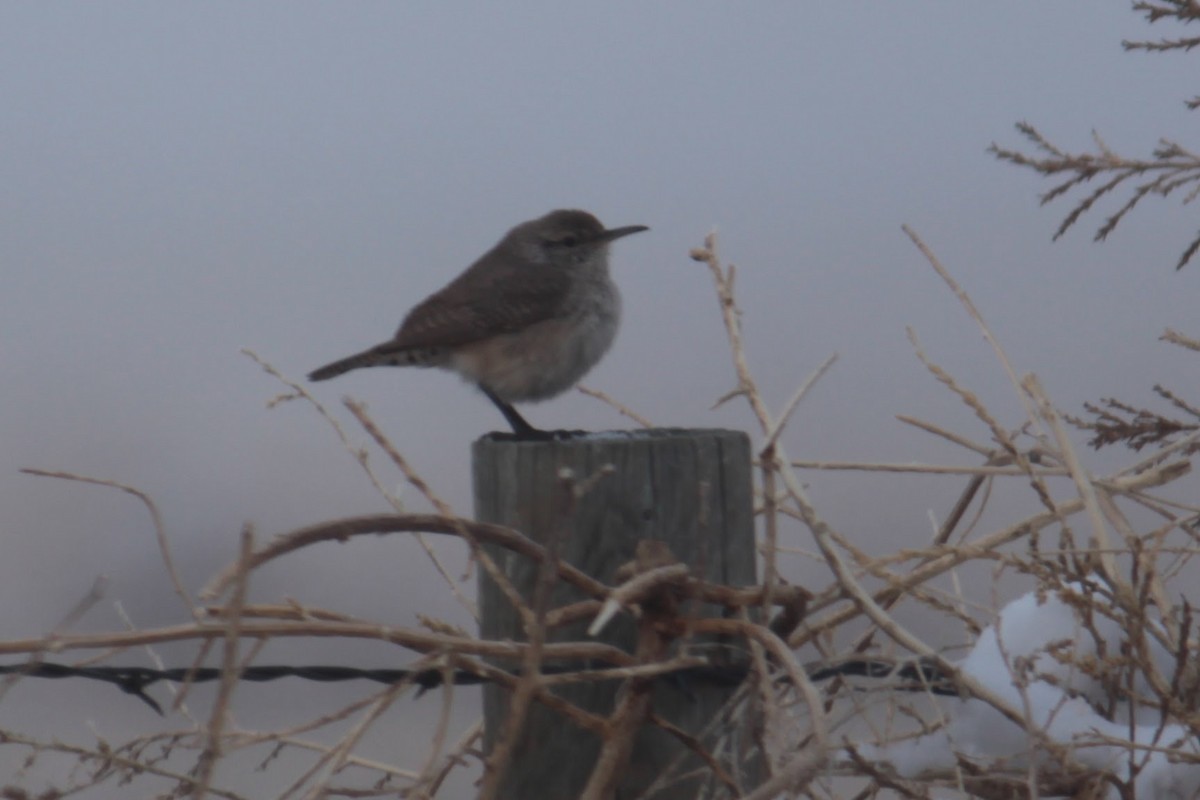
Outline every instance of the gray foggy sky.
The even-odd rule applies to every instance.
[[[983,441],[981,426],[923,371],[903,333],[913,325],[929,353],[1013,424],[1021,410],[982,337],[899,229],[911,224],[972,295],[1020,370],[1037,372],[1062,409],[1111,393],[1138,400],[1153,383],[1196,362],[1155,340],[1167,325],[1195,334],[1198,266],[1171,269],[1195,228],[1194,214],[1173,201],[1147,203],[1102,246],[1091,243],[1096,215],[1055,245],[1049,239],[1069,206],[1037,207],[1044,183],[985,154],[988,143],[1020,144],[1012,124],[1027,119],[1064,147],[1087,149],[1094,129],[1118,152],[1142,156],[1164,135],[1187,140],[1196,123],[1181,102],[1196,93],[1194,57],[1123,54],[1120,39],[1159,36],[1122,2],[1013,0],[909,3],[309,3],[7,3],[0,6],[0,362],[4,401],[0,409],[0,596],[4,637],[37,635],[53,625],[102,572],[139,625],[182,620],[158,560],[144,510],[124,494],[17,474],[21,466],[63,469],[133,484],[158,500],[192,588],[235,554],[238,529],[249,520],[263,536],[339,515],[386,509],[326,424],[301,402],[265,409],[281,387],[238,352],[248,346],[291,377],[389,336],[407,309],[456,274],[512,225],[557,207],[586,207],[609,225],[648,224],[652,230],[614,245],[614,275],[625,297],[623,326],[611,353],[586,380],[664,426],[751,426],[744,407],[708,408],[734,384],[709,275],[686,255],[716,225],[724,258],[736,263],[750,360],[774,409],[832,351],[841,359],[797,414],[786,441],[794,458],[966,461],[966,457],[895,423],[894,413],[918,414]],[[504,422],[483,397],[448,374],[417,370],[368,370],[312,389],[363,442],[337,401],[346,393],[364,400],[398,447],[446,498],[469,514],[469,441]],[[414,547],[374,542],[304,554],[264,574],[257,591],[411,625],[416,613],[456,614]],[[873,553],[927,537],[926,509],[945,512],[958,483],[813,475],[818,507]],[[627,422],[594,399],[571,394],[522,409],[540,427],[616,428]],[[59,726],[128,711],[131,731],[145,722],[130,700],[76,687]],[[105,602],[84,623],[102,629],[120,625]],[[44,697],[24,684],[9,708]]]

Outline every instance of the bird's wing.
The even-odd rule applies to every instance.
[[[535,265],[482,259],[458,278],[414,308],[403,321],[391,345],[398,348],[455,346],[469,343],[498,334],[514,332],[552,317],[570,287],[570,277],[563,269],[547,265]]]

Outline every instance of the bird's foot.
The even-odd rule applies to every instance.
[[[566,441],[581,438],[589,435],[589,431],[579,430],[567,430],[563,429],[550,431],[531,428],[516,432],[491,432],[486,437],[494,441],[521,442],[533,442]]]

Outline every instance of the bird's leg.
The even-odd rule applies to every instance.
[[[518,413],[512,405],[502,400],[486,387],[479,385],[482,391],[502,413],[512,428],[516,438],[535,438],[546,433],[533,427]]]

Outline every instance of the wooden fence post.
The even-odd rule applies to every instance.
[[[483,437],[472,445],[476,519],[506,525],[543,544],[556,536],[561,559],[612,585],[616,568],[633,559],[635,546],[643,539],[663,540],[679,560],[709,580],[739,587],[757,582],[750,445],[745,433],[725,430],[658,429],[593,435],[564,441],[524,442]],[[600,739],[535,702],[502,782],[498,797],[544,800],[574,800],[582,790],[599,751]],[[736,689],[704,682],[659,679],[653,690],[653,711],[697,737]],[[631,762],[617,784],[617,798],[637,797],[679,756],[686,757],[678,774],[704,765],[663,729],[645,725],[636,738]],[[484,638],[523,640],[520,622],[506,598],[481,569],[479,593]],[[554,690],[556,694],[596,714],[612,712],[617,681],[572,684]],[[485,748],[490,753],[507,713],[507,692],[491,685],[484,688]],[[530,596],[537,566],[498,548],[488,550],[527,600]],[[581,485],[609,464],[614,472],[598,479],[564,516],[562,470],[567,467]],[[635,628],[624,614],[608,625],[599,640],[632,651]],[[712,777],[705,769],[705,777],[673,783],[654,800],[693,800]],[[548,641],[587,641],[587,620],[551,632]],[[550,608],[581,599],[581,594],[559,583],[552,594]],[[742,787],[754,787],[761,760],[751,758],[743,768]],[[727,726],[717,734],[741,736],[750,748],[751,731],[731,731]],[[718,616],[721,610],[702,606],[695,612]],[[744,642],[727,643],[740,651]]]

